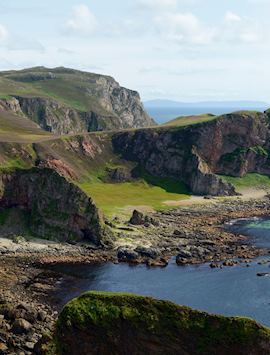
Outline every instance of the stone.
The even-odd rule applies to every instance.
[[[0,342],[0,355],[2,354],[6,354],[5,353],[8,349],[7,345],[4,343]]]
[[[137,248],[136,246],[135,252],[136,252],[142,256],[144,257],[148,257],[154,259],[156,259],[160,254],[159,250],[155,248],[147,248],[142,246],[138,246]]]
[[[117,253],[117,256],[119,260],[124,261],[133,261],[137,259],[139,255],[136,251],[123,248],[120,248]]]
[[[115,168],[107,168],[107,180],[108,180],[114,183],[120,183],[132,181],[132,176],[130,170],[129,170],[125,167],[117,167]]]
[[[131,218],[129,222],[130,223],[134,225],[143,225],[145,221],[143,213],[140,212],[136,210],[134,210]]]
[[[182,250],[178,253],[177,258],[190,258],[192,257],[192,253],[189,251],[184,249]]]
[[[41,310],[40,311],[39,310],[37,314],[37,318],[39,321],[43,321],[42,322],[46,320],[47,315],[45,314],[47,313]]]
[[[31,330],[32,326],[27,320],[20,318],[21,319],[16,319],[13,324],[12,328],[12,332],[15,334],[22,334],[27,333]]]

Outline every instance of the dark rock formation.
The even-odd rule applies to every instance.
[[[144,224],[144,220],[145,221],[143,213],[140,212],[136,210],[134,210],[131,218],[129,222],[130,223],[134,225],[140,225]]]
[[[79,241],[83,239],[90,241],[96,244],[100,244],[104,232],[102,219],[97,208],[91,199],[89,198],[76,186],[57,174],[54,170],[46,169],[33,168],[28,170],[17,170],[12,173],[2,173],[0,180],[0,206],[3,216],[0,227],[0,230],[12,232],[14,227],[10,220],[14,214],[16,212],[23,216],[26,228],[29,228],[31,234],[48,239],[54,239],[62,241]],[[5,222],[9,223],[8,227]]]
[[[119,248],[117,254],[118,260],[120,261],[131,262],[135,260],[139,257],[139,255],[136,251],[124,248]]]
[[[83,295],[67,304],[59,316],[55,332],[51,338],[47,336],[35,348],[37,354],[56,354],[83,355],[100,354],[107,355],[111,354],[136,355],[150,354],[209,355],[268,355],[270,346],[270,330],[249,319],[241,318],[228,318],[191,310],[186,307],[178,306],[170,302],[155,300],[151,298],[136,296],[128,294],[121,294],[97,292],[90,292]]]
[[[134,210],[132,215],[129,221],[130,224],[137,225],[142,225],[149,226],[151,225],[158,226],[159,224],[158,220],[156,220],[153,218],[147,215],[145,215],[141,212],[136,210]]]
[[[174,127],[139,130],[134,132],[126,132],[118,133],[113,136],[113,144],[116,152],[122,154],[123,158],[137,162],[150,173],[156,176],[169,177],[181,180],[186,183],[193,193],[203,195],[231,195],[235,194],[233,186],[225,182],[215,174],[238,176],[243,176],[249,172],[256,172],[270,175],[269,117],[266,113],[240,112],[221,116],[214,121],[181,128]]]
[[[106,180],[110,182],[117,183],[129,182],[133,180],[132,177],[132,175],[129,169],[125,167],[117,167],[115,168],[107,168],[106,171],[107,173]]]

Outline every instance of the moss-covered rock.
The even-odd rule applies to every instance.
[[[210,355],[247,354],[270,354],[270,330],[258,324],[254,320],[243,318],[228,318],[191,310],[190,308],[179,306],[167,301],[161,301],[146,297],[124,294],[97,292],[88,292],[70,302],[65,306],[59,317],[53,336],[44,339],[43,344],[39,344],[39,354],[62,354],[79,355],[102,354],[179,354],[188,355],[205,354]]]

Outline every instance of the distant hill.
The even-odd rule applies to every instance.
[[[158,99],[156,100],[144,101],[144,106],[147,108],[165,108],[169,107],[178,108],[190,108],[195,107],[202,108],[206,107],[207,108],[213,107],[214,108],[227,108],[236,107],[244,109],[265,107],[269,107],[268,103],[261,101],[249,101],[245,100],[239,101],[210,101],[192,102],[188,103],[184,102],[180,102],[171,100],[166,100]]]
[[[150,101],[146,101],[144,104],[145,108],[148,113],[157,123],[162,124],[181,116],[195,116],[209,114],[219,115],[226,114],[232,112],[244,110],[250,110],[263,111],[267,109],[270,105],[264,102],[258,101],[208,101],[188,103],[180,102],[169,100],[154,100]]]
[[[112,77],[75,70],[61,67],[52,69],[41,67],[36,67],[17,71],[10,71],[0,72],[0,104],[3,109],[13,113],[25,116],[39,125],[42,129],[57,134],[65,134],[118,129],[146,127],[156,124],[145,111],[137,92],[121,87]]]

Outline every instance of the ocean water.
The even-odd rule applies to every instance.
[[[149,268],[143,265],[131,266],[124,264],[116,264],[109,263],[101,265],[71,266],[57,266],[56,270],[70,275],[74,277],[73,281],[61,289],[57,296],[63,304],[87,290],[96,290],[120,292],[128,292],[156,297],[156,298],[170,300],[176,303],[212,313],[216,313],[231,316],[242,316],[251,317],[265,325],[270,326],[270,277],[258,277],[256,273],[265,273],[270,272],[270,255],[266,255],[263,260],[268,262],[260,265],[258,260],[251,263],[249,268],[244,263],[233,267],[228,267],[221,269],[211,269],[208,264],[196,266],[177,266],[174,259],[166,268]],[[270,219],[251,219],[234,221],[225,227],[250,236],[250,242],[263,246],[270,246]]]
[[[198,115],[199,114],[210,113],[215,115],[219,115],[233,112],[246,109],[242,107],[228,107],[224,108],[210,107],[205,107],[199,108],[201,107],[181,108],[170,107],[164,108],[150,108],[146,107],[146,110],[151,117],[154,118],[157,123],[161,124],[180,116]],[[263,111],[267,108],[255,107],[251,109],[254,110]]]

